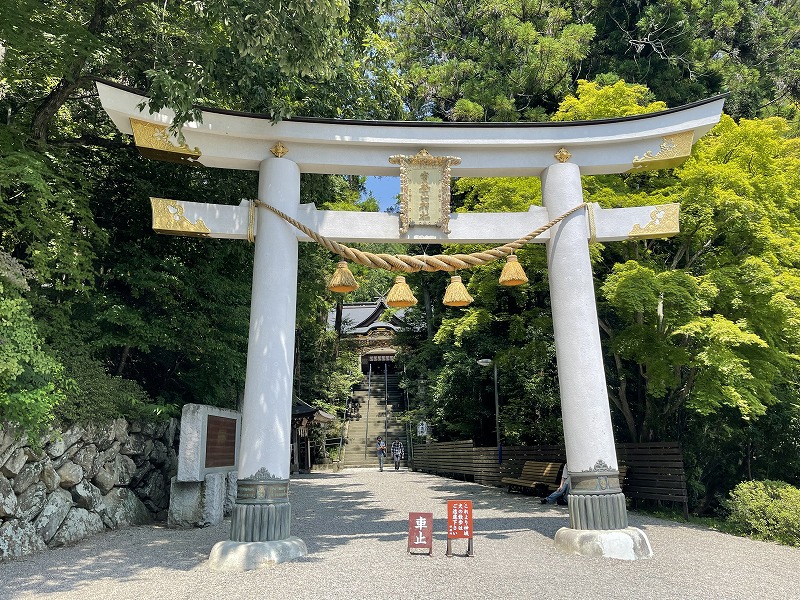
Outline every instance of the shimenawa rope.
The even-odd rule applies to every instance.
[[[411,256],[402,254],[394,255],[365,252],[344,245],[324,237],[278,209],[262,201],[254,200],[252,204],[268,209],[324,247],[352,262],[373,268],[380,268],[390,271],[415,272],[420,271],[454,271],[482,265],[507,256],[578,210],[587,206],[585,202],[576,206],[525,236],[501,246],[484,251],[467,254],[439,255],[430,256],[424,255]]]

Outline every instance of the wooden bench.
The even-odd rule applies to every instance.
[[[560,484],[560,476],[563,463],[559,462],[525,461],[523,468],[519,476],[515,478],[509,477],[503,477],[500,482],[509,486],[509,492],[517,489],[522,492],[528,489],[545,492],[551,489],[557,489]]]

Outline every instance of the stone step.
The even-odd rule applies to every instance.
[[[377,469],[378,467],[377,458],[372,462],[368,462],[349,464],[343,463],[341,468],[373,468]],[[384,470],[386,471],[393,470],[393,463],[389,462],[384,462]],[[404,461],[400,464],[401,469],[407,469],[408,465]]]
[[[378,463],[374,445],[377,435],[382,436],[388,443],[397,438],[406,441],[406,425],[399,421],[405,410],[405,396],[398,386],[399,376],[394,374],[384,378],[384,373],[373,373],[370,382],[366,377],[351,390],[351,402],[358,407],[347,422],[347,435],[348,441],[344,449],[342,465],[348,467],[377,467]],[[385,468],[392,469],[393,465],[389,456],[385,460]],[[402,466],[406,469],[407,463],[403,459]]]

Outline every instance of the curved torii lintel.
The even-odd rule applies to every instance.
[[[563,147],[584,176],[674,167],[690,156],[692,145],[719,121],[725,96],[719,96],[661,112],[611,119],[577,122],[511,123],[454,123],[338,120],[297,117],[273,123],[268,116],[206,108],[202,109],[202,123],[189,123],[182,128],[186,143],[181,147],[166,132],[175,114],[168,109],[152,114],[138,108],[149,99],[140,92],[118,84],[97,81],[97,87],[102,105],[120,131],[133,135],[142,154],[153,158],[198,163],[208,167],[256,170],[264,159],[272,157],[276,147],[285,149],[285,156],[297,164],[302,172],[383,176],[399,175],[400,167],[389,163],[389,156],[400,154],[413,155],[423,149],[437,156],[458,156],[462,162],[452,167],[452,176],[502,177],[507,176],[539,176],[543,170],[558,161],[555,156]]]

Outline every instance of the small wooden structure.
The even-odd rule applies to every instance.
[[[291,459],[291,473],[301,472],[307,473],[311,471],[312,459],[310,431],[314,426],[334,421],[334,416],[295,398],[292,405],[292,418],[291,422],[292,432]]]

